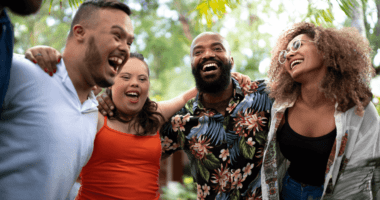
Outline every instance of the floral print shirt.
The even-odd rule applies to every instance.
[[[228,200],[247,199],[252,200],[261,199],[260,174],[264,145],[266,141],[270,119],[270,113],[272,102],[265,91],[266,84],[262,81],[253,82],[249,85],[238,85],[237,81],[233,79],[234,91],[233,97],[230,100],[224,116],[213,109],[207,109],[202,104],[201,94],[198,94],[196,98],[189,101],[184,108],[171,118],[171,122],[164,125],[161,131],[162,139],[162,149],[163,153],[170,154],[177,150],[183,150],[187,153],[191,166],[191,172],[194,179],[197,184],[197,193],[198,199],[206,200],[207,199]]]
[[[322,199],[327,199],[331,200],[340,199],[364,199],[368,200],[375,199],[380,199],[380,119],[378,114],[374,105],[370,102],[365,109],[362,117],[355,114],[356,106],[344,112],[336,110],[334,115],[337,135],[328,160],[325,173],[324,189]],[[289,161],[282,155],[276,138],[278,128],[287,108],[293,107],[295,100],[290,100],[287,102],[274,102],[271,112],[272,116],[272,123],[265,148],[261,174],[262,192],[263,199],[268,200],[279,200],[282,186],[282,180],[289,166]]]

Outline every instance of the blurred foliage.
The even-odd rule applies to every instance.
[[[193,182],[193,178],[189,176],[184,176],[183,179],[183,184],[178,183],[174,185],[175,189],[166,187],[167,186],[162,187],[162,188],[163,194],[162,192],[161,199],[164,200],[192,200],[197,199],[197,188],[196,183]]]
[[[379,114],[380,116],[380,97],[375,97],[374,101],[373,101],[375,104],[377,111]]]
[[[234,0],[190,0],[186,1],[176,0],[120,0],[131,7],[132,12],[131,16],[135,31],[135,40],[130,51],[136,51],[144,55],[151,71],[151,84],[150,97],[157,101],[170,99],[195,85],[191,70],[189,53],[192,39],[200,33],[206,31],[218,32],[225,36],[230,45],[235,64],[233,70],[249,75],[251,79],[266,78],[262,70],[269,66],[269,61],[262,68],[263,62],[271,57],[270,51],[274,44],[272,38],[286,27],[278,28],[278,32],[265,29],[271,22],[285,17],[288,24],[301,20],[307,20],[316,23],[323,23],[334,17],[331,11],[331,7],[327,10],[318,9],[311,2],[305,15],[297,16],[293,13],[289,13],[285,8],[285,4],[298,4],[298,0],[290,0],[286,2],[280,2],[279,6],[273,6],[274,0],[252,0],[248,1]],[[23,54],[27,48],[37,45],[47,45],[57,49],[62,52],[64,48],[65,43],[75,9],[82,0],[45,0],[38,14],[27,17],[16,16],[10,13],[15,29],[15,52]],[[379,47],[379,22],[373,27],[367,23],[366,28],[368,38],[376,51]],[[355,0],[323,0],[327,2],[338,1],[342,9],[349,9],[350,2]],[[367,9],[365,12],[367,17],[375,11]],[[375,0],[361,0],[365,2]],[[262,72],[258,72],[261,67]]]

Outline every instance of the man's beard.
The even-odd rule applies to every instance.
[[[85,56],[84,61],[88,70],[95,82],[95,84],[101,87],[109,87],[113,85],[115,83],[111,80],[107,80],[104,73],[105,73],[101,67],[102,61],[102,57],[99,51],[99,50],[95,44],[95,39],[96,38],[92,37],[89,39],[89,43],[85,53]]]
[[[199,64],[195,67],[192,68],[192,72],[194,76],[196,84],[196,86],[199,92],[208,93],[218,93],[223,91],[226,90],[230,83],[231,79],[231,73],[230,71],[232,67],[230,62],[229,60],[227,64],[222,64],[221,62],[214,59],[208,59]],[[211,60],[217,62],[218,66],[220,66],[221,75],[215,80],[211,82],[210,82],[203,80],[200,73],[203,67],[203,63],[204,63]]]

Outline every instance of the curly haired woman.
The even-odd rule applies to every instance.
[[[370,58],[371,50],[368,40],[360,35],[356,28],[344,28],[340,29],[317,27],[310,23],[302,22],[296,24],[280,36],[275,47],[272,52],[272,59],[269,74],[269,84],[270,96],[276,100],[272,109],[272,124],[265,149],[261,178],[263,199],[285,199],[299,200],[328,198],[339,199],[372,199],[379,188],[379,181],[374,174],[376,166],[368,161],[380,156],[380,120],[375,108],[371,102],[372,94],[368,84],[374,73]]]

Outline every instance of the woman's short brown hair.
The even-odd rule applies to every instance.
[[[298,35],[305,34],[314,41],[319,53],[323,55],[324,61],[324,65],[327,66],[327,72],[319,86],[320,90],[324,93],[327,98],[335,100],[338,104],[337,110],[344,112],[356,105],[356,114],[361,116],[365,107],[366,107],[372,98],[372,94],[369,85],[371,79],[374,74],[374,70],[371,61],[371,57],[372,50],[367,39],[361,35],[356,28],[350,27],[346,27],[341,29],[327,28],[304,22],[294,24],[292,28],[282,33],[272,51],[272,56],[270,70],[268,71],[270,96],[280,102],[289,99],[294,99],[300,95],[301,84],[294,81],[289,74],[278,60],[280,51],[285,49],[290,41]]]

